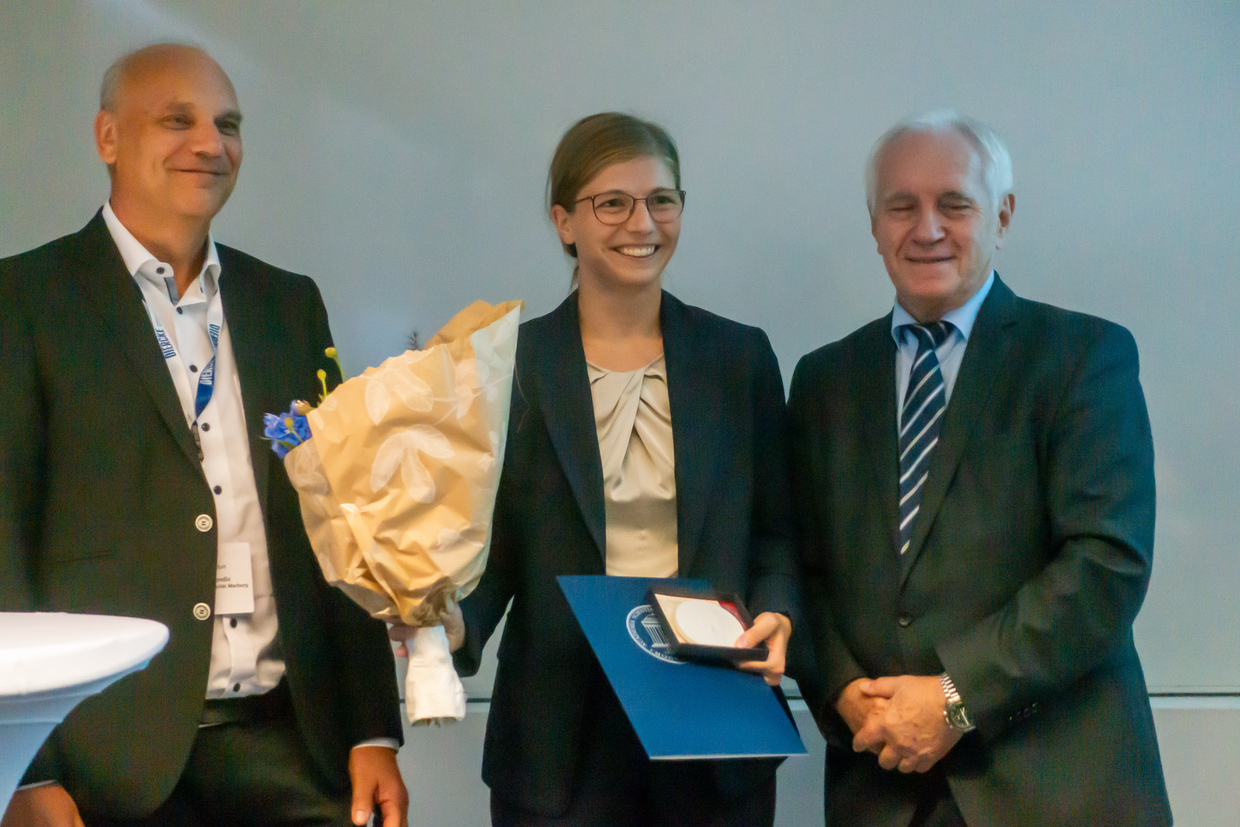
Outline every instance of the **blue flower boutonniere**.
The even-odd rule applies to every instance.
[[[307,415],[313,408],[307,401],[296,400],[291,403],[288,413],[279,414],[266,413],[263,417],[264,428],[263,436],[272,442],[272,449],[281,460],[294,448],[307,441],[312,437]],[[322,390],[319,400],[320,405],[329,393],[326,382],[327,374],[325,370],[319,368],[317,375]],[[339,361],[336,348],[328,346],[323,353],[335,362],[343,381],[344,373]]]
[[[310,438],[311,434],[306,414],[311,409],[307,402],[297,400],[292,403],[288,412],[283,414],[264,414],[264,437],[272,441],[272,449],[282,460],[288,452]]]

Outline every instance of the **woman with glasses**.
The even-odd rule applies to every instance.
[[[774,823],[775,761],[648,761],[557,585],[556,575],[581,574],[703,578],[719,590],[743,595],[756,620],[741,644],[767,644],[768,660],[747,665],[778,684],[797,599],[785,467],[783,387],[776,359],[764,333],[683,303],[662,289],[662,274],[677,245],[684,199],[675,144],[661,127],[624,114],[606,113],[582,119],[563,136],[551,164],[548,187],[549,213],[567,255],[575,259],[575,291],[554,311],[521,326],[510,426],[487,571],[476,591],[463,602],[465,638],[455,657],[463,674],[476,672],[484,645],[509,605],[486,735],[483,777],[492,790],[492,818],[495,825],[758,825]]]

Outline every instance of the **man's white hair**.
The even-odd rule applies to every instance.
[[[877,168],[887,149],[893,142],[907,134],[928,132],[935,133],[954,131],[970,141],[982,162],[982,180],[991,198],[991,207],[997,206],[1002,198],[1012,191],[1013,181],[1011,157],[1003,141],[995,131],[983,123],[950,110],[937,110],[904,119],[887,131],[877,140],[868,157],[865,169],[865,186],[867,206],[871,215],[875,212],[877,197]]]

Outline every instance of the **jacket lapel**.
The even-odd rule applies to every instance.
[[[719,422],[723,405],[720,382],[714,377],[716,365],[707,347],[698,341],[683,303],[664,292],[660,311],[672,422],[677,500],[678,565],[682,573],[690,570],[701,535],[707,503],[719,462]],[[534,361],[536,396],[560,463],[602,558],[606,555],[606,521],[601,464],[591,391],[580,335],[576,292],[547,317],[544,347],[534,346],[541,354]]]
[[[673,436],[677,510],[678,566],[682,577],[691,571],[701,537],[709,496],[712,492],[719,463],[723,413],[729,401],[722,397],[724,385],[717,373],[721,355],[699,336],[683,303],[664,291],[660,313]]]
[[[249,443],[251,462],[260,503],[266,511],[268,472],[273,454],[268,443],[263,439],[262,413],[275,413],[286,410],[291,398],[270,411],[263,410],[267,398],[266,389],[277,387],[270,375],[270,363],[283,351],[278,349],[278,343],[271,342],[265,315],[276,309],[266,307],[265,302],[255,295],[257,275],[229,248],[217,244],[220,261],[219,289],[233,354],[236,374],[239,381]]]
[[[997,277],[978,313],[944,417],[938,444],[932,453],[920,512],[915,522],[908,552],[904,555],[901,582],[906,578],[922,549],[958,467],[964,450],[985,407],[1008,354],[1011,338],[1007,328],[1016,323],[1014,294]]]
[[[601,558],[605,560],[606,540],[606,523],[602,471],[592,397],[581,338],[577,304],[577,294],[575,290],[559,307],[546,317],[546,326],[542,332],[545,341],[534,342],[532,363],[536,399],[560,463]]]
[[[79,245],[72,264],[84,292],[108,329],[112,343],[124,353],[133,366],[133,374],[147,391],[177,444],[196,467],[200,467],[198,452],[166,364],[159,349],[149,317],[145,311],[140,290],[127,269],[99,211],[78,235]]]
[[[898,457],[895,386],[895,345],[890,333],[891,313],[873,324],[867,337],[853,354],[856,364],[849,374],[858,378],[858,387],[854,398],[862,424],[866,451],[872,462],[872,470],[881,503],[881,511],[889,531],[890,548],[893,554],[898,555]]]

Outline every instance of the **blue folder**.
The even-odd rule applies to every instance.
[[[775,692],[758,674],[742,672],[732,667],[682,661],[668,655],[656,617],[646,602],[647,589],[653,584],[710,589],[705,581],[604,576],[559,576],[557,580],[649,758],[665,760],[711,758],[770,757],[806,754],[794,724]]]

